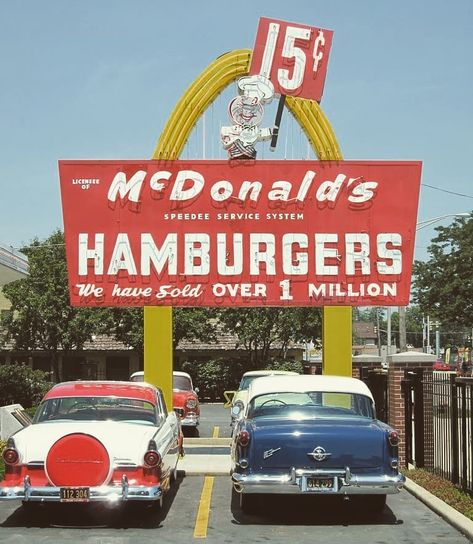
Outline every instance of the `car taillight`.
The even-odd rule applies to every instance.
[[[151,450],[146,452],[144,456],[144,460],[145,464],[149,467],[154,467],[158,465],[160,463],[161,459],[161,455],[156,451]]]
[[[240,446],[244,447],[248,446],[250,439],[250,435],[248,431],[246,430],[241,430],[239,433],[238,438],[238,442]]]
[[[4,450],[3,454],[3,458],[4,462],[8,465],[13,465],[17,464],[19,459],[19,455],[17,450],[13,448],[8,448]]]
[[[144,456],[144,463],[149,467],[156,467],[161,461],[161,456],[157,450],[156,442],[151,439],[148,445],[148,450]]]
[[[186,407],[190,409],[192,409],[196,408],[197,404],[197,403],[196,399],[190,398],[186,400]]]
[[[391,431],[388,436],[388,439],[391,446],[398,446],[399,442],[399,435],[397,431]]]

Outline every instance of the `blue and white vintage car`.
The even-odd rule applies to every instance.
[[[349,377],[300,375],[296,376],[275,376],[260,378],[251,384],[244,416],[237,424],[232,443],[231,477],[234,489],[239,495],[242,511],[251,513],[257,504],[258,494],[296,494],[343,495],[348,499],[355,495],[362,495],[371,513],[381,512],[384,507],[387,494],[399,493],[406,477],[399,473],[398,450],[399,434],[388,425],[376,419],[373,395],[362,381]]]

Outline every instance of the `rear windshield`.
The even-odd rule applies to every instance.
[[[250,387],[249,386],[255,379],[266,376],[265,374],[260,374],[262,375],[255,375],[243,376],[239,386],[239,390],[246,390]]]
[[[192,382],[190,378],[185,376],[179,376],[173,375],[173,389],[188,391],[192,391]],[[131,377],[130,380],[134,382],[144,382],[144,373],[140,373]]]
[[[175,376],[177,375],[173,376],[173,388],[175,389],[187,391],[191,391],[192,389],[192,383],[190,379],[188,377],[184,376]]]
[[[49,399],[41,403],[33,419],[33,423],[38,423],[61,420],[84,421],[122,421],[151,424],[156,425],[157,419],[157,411],[155,406],[146,400],[114,397],[65,397],[59,398]]]
[[[252,418],[261,417],[277,417],[298,419],[364,417],[372,419],[375,415],[372,400],[364,395],[348,393],[326,392],[274,392],[260,395],[252,399],[248,407],[248,417]]]

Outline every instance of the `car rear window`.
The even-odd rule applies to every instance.
[[[84,397],[64,397],[49,399],[40,404],[32,423],[38,423],[62,420],[81,421],[124,421],[157,425],[157,411],[155,406],[147,400],[115,397]]]
[[[173,375],[173,388],[175,389],[187,391],[191,391],[192,389],[192,385],[191,381],[188,377],[184,376]]]
[[[259,417],[279,417],[300,419],[361,417],[374,418],[374,412],[372,400],[368,397],[360,394],[331,392],[273,392],[260,395],[252,399],[248,407],[248,417],[252,418]]]

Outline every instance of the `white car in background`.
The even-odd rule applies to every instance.
[[[226,400],[225,407],[231,407],[231,427],[234,427],[235,423],[242,417],[247,403],[249,386],[255,379],[268,376],[281,375],[298,375],[298,373],[293,371],[271,370],[256,370],[244,373],[241,380],[237,391],[225,391],[224,396]]]

